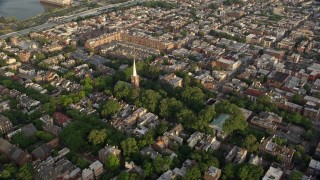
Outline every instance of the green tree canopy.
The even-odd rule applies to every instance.
[[[191,155],[191,159],[196,160],[198,163],[198,167],[201,172],[205,172],[209,167],[213,166],[219,168],[220,164],[219,165],[219,160],[210,153],[200,151],[198,152],[193,152]]]
[[[183,108],[183,103],[179,101],[174,98],[166,98],[162,100],[161,99],[160,106],[160,115],[165,118],[170,119],[174,119],[179,111]]]
[[[18,170],[17,169],[13,164],[6,164],[5,166],[4,164],[4,169],[0,174],[0,179],[14,179],[15,176]]]
[[[89,142],[90,142],[95,145],[97,145],[105,142],[105,141],[107,137],[106,129],[103,129],[99,130],[94,130],[90,131],[88,138]]]
[[[208,127],[208,123],[215,117],[216,113],[213,107],[211,106],[206,106],[205,108],[201,110],[198,114],[198,118],[191,123],[192,127],[193,128],[200,131],[206,131]]]
[[[293,103],[300,104],[301,104],[302,98],[303,97],[299,94],[295,93],[292,98]]]
[[[117,180],[142,180],[142,178],[139,174],[135,173],[122,172],[117,178]]]
[[[147,90],[145,91],[141,94],[140,99],[142,106],[143,107],[147,108],[150,112],[155,112],[157,107],[158,107],[159,103],[161,99],[161,95],[159,93],[152,90]]]
[[[248,149],[248,151],[252,152],[256,152],[258,150],[259,146],[259,141],[258,143],[257,138],[253,135],[251,134],[247,136],[243,142],[243,147],[247,149]]]
[[[262,167],[253,165],[251,164],[242,164],[239,169],[238,174],[241,180],[254,180],[261,179],[259,178],[263,175],[264,171]]]
[[[187,180],[196,180],[201,178],[201,173],[198,167],[196,166],[192,167],[187,171],[185,178]]]
[[[71,134],[65,139],[65,143],[71,150],[75,150],[75,151],[79,149],[84,143],[84,139],[83,141],[82,135],[80,131],[77,131],[72,134]]]
[[[28,164],[23,165],[19,170],[17,174],[17,179],[29,180],[33,180],[34,178],[34,169],[32,165],[33,164],[28,163]]]
[[[106,158],[105,166],[108,171],[114,171],[118,169],[119,169],[120,165],[120,161],[115,155],[111,154],[112,155],[108,155],[107,160]]]
[[[33,136],[29,137],[25,136],[22,132],[20,132],[16,134],[11,138],[13,144],[17,144],[18,145],[22,148],[24,149],[36,142],[37,140],[36,136]]]
[[[181,109],[177,114],[177,118],[178,122],[182,124],[185,127],[192,128],[194,123],[197,118],[196,114],[192,111],[186,108]]]
[[[160,157],[158,156],[157,158],[152,161],[153,165],[154,171],[158,174],[162,173],[169,169],[170,168],[171,160],[169,156]]]
[[[119,103],[115,100],[110,100],[108,101],[106,102],[108,103],[103,104],[101,110],[101,116],[105,118],[109,118],[113,116],[120,108],[121,107]]]
[[[114,93],[115,97],[117,97],[119,99],[125,100],[125,98],[126,98],[130,95],[131,91],[132,88],[126,83],[122,81],[119,81],[114,87]]]
[[[204,106],[204,101],[205,95],[200,88],[196,87],[188,87],[184,89],[181,95],[182,98],[184,102],[189,107],[197,112]]]
[[[298,171],[292,171],[290,175],[290,180],[301,180],[303,176],[303,173],[302,173]]]
[[[238,107],[234,104],[230,103],[229,101],[223,100],[222,99],[215,107],[215,109],[217,113],[217,115],[222,114],[220,113],[229,114],[231,117],[227,120],[226,120],[223,126],[223,131],[227,134],[229,134],[236,130],[243,130],[247,127],[247,123],[242,112],[239,107]]]
[[[44,132],[45,131],[39,131],[36,133],[36,137],[47,142],[48,142],[54,139],[54,136],[52,134]]]
[[[123,153],[125,156],[129,156],[133,154],[134,153],[138,152],[139,149],[138,148],[136,140],[133,138],[127,138],[127,139],[123,141],[119,144],[121,144],[122,151],[123,149]]]
[[[262,167],[246,163],[241,164],[237,164],[229,163],[231,164],[227,164],[223,170],[222,180],[234,179],[249,180],[254,180],[261,179],[259,178],[263,175],[264,171]]]
[[[80,149],[80,147],[82,147],[86,144],[83,137],[84,136],[83,132],[79,129],[78,128],[75,124],[70,124],[63,129],[59,135],[60,140],[69,148],[72,150],[76,151]]]

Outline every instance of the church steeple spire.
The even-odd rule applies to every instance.
[[[137,76],[136,66],[135,61],[135,60],[134,58],[133,65],[133,72],[132,76]]]
[[[140,83],[139,76],[137,74],[136,67],[135,58],[133,61],[133,73],[131,77],[131,83],[132,87],[137,88],[139,88],[139,81]]]

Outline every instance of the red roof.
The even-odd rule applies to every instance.
[[[248,88],[245,92],[244,90],[244,94],[257,97],[263,94],[264,94],[264,92],[256,89],[249,88],[249,90]]]
[[[53,118],[54,118],[56,123],[60,125],[62,125],[67,122],[70,121],[70,118],[66,115],[60,112],[56,112],[53,114]]]

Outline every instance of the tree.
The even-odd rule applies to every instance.
[[[120,161],[115,155],[111,154],[107,157],[105,164],[106,169],[110,171],[114,171],[118,169],[119,169],[120,165]]]
[[[37,138],[35,136],[31,136],[29,137],[25,136],[22,132],[20,132],[16,134],[11,138],[13,144],[17,144],[22,148],[24,149],[31,145],[37,141]]]
[[[314,134],[314,132],[313,131],[309,129],[310,130],[306,130],[308,131],[302,136],[307,140],[310,141]]]
[[[168,122],[166,121],[161,121],[159,125],[158,127],[157,125],[157,131],[156,129],[157,135],[161,135],[166,132],[169,128],[168,126]]]
[[[183,145],[179,147],[179,153],[180,153],[182,157],[187,158],[189,158],[190,154],[191,154],[192,150],[189,146],[185,145]]]
[[[257,99],[257,102],[263,104],[263,105],[267,105],[272,104],[272,101],[270,96],[266,95],[262,94],[264,95],[260,95]]]
[[[208,123],[213,119],[216,113],[213,107],[211,106],[206,106],[205,108],[201,110],[198,114],[198,118],[197,119],[192,121],[192,128],[193,128],[200,131],[206,131],[208,127]]]
[[[129,156],[133,154],[134,153],[138,152],[139,149],[138,148],[136,140],[133,138],[127,138],[127,139],[123,141],[119,144],[121,144],[122,151],[123,149],[123,153],[125,156]]]
[[[227,119],[223,125],[223,130],[225,134],[229,134],[236,130],[243,130],[247,127],[247,123],[241,110],[235,105],[229,102],[230,101],[222,100],[224,101],[220,101],[215,107],[217,114],[221,114],[222,113],[231,115],[229,116],[231,117]]]
[[[159,93],[152,90],[148,90],[144,91],[140,96],[141,102],[142,107],[148,108],[147,109],[151,112],[155,112],[157,107],[158,107],[159,103],[161,99],[161,95]]]
[[[302,173],[298,171],[292,171],[290,175],[290,180],[301,180],[303,176],[303,173]]]
[[[160,115],[165,118],[170,119],[171,119],[175,118],[177,114],[183,107],[183,103],[179,101],[174,98],[166,98],[162,100],[161,99],[160,106]]]
[[[261,179],[259,178],[263,175],[264,171],[262,167],[251,164],[242,164],[239,169],[238,175],[241,180],[254,180]]]
[[[235,164],[231,163],[232,164],[227,164],[224,168],[222,172],[223,172],[222,174],[222,178],[221,178],[222,180],[235,179],[236,177],[237,166]]]
[[[259,142],[257,142],[257,138],[253,135],[251,134],[247,136],[243,142],[243,144],[242,144],[244,148],[248,149],[248,151],[252,152],[256,152],[258,150],[259,146]]]
[[[311,87],[309,84],[305,84],[303,87],[307,92],[307,94],[310,94],[312,88]]]
[[[152,131],[150,131],[148,132],[140,138],[139,137],[138,146],[140,148],[142,148],[148,145],[150,145],[154,143],[154,132]]]
[[[0,178],[3,179],[13,179],[11,178],[12,176],[8,170],[3,170],[0,174]]]
[[[192,109],[197,112],[204,106],[203,102],[205,97],[205,95],[200,88],[196,87],[188,87],[184,89],[181,96],[183,100],[186,104],[186,105]]]
[[[93,84],[95,89],[99,89],[97,90],[102,91],[108,87],[114,87],[112,86],[113,84],[113,80],[111,76],[108,76],[104,77],[100,76],[95,79],[94,80]]]
[[[195,166],[191,168],[187,171],[185,178],[187,180],[197,180],[201,178],[201,173],[198,167],[196,166]]]
[[[34,178],[34,169],[32,165],[32,164],[29,163],[24,165],[19,169],[17,176],[17,179],[29,180],[33,180]]]
[[[146,176],[151,176],[152,175],[154,171],[152,163],[147,161],[144,161],[143,166],[144,172]]]
[[[37,53],[36,55],[35,53],[36,61],[39,61],[44,59],[47,57],[45,55],[41,53]]]
[[[162,173],[170,168],[171,160],[169,156],[166,156],[162,157],[158,156],[152,161],[153,165],[154,171],[158,174]]]
[[[64,144],[72,150],[76,151],[78,150],[85,145],[85,141],[84,141],[82,132],[79,130],[77,130],[75,126],[68,125],[68,126],[63,129],[59,135],[60,138]]]
[[[261,167],[250,164],[245,163],[241,164],[235,164],[231,163],[226,165],[223,171],[222,179],[224,180],[231,179],[251,180],[255,180],[260,179],[264,172],[263,168]]]
[[[90,93],[93,91],[93,82],[91,78],[90,77],[86,77],[84,80],[84,84],[83,89],[85,92],[89,94]]]
[[[14,179],[14,177],[17,172],[17,168],[12,164],[6,164],[5,166],[4,164],[4,169],[0,174],[0,179]]]
[[[296,104],[301,104],[302,100],[302,96],[299,94],[295,93],[292,98],[292,102]]]
[[[122,172],[117,178],[117,180],[142,180],[142,178],[139,174],[135,173]]]
[[[119,110],[121,106],[120,106],[119,102],[118,102],[114,100],[110,100],[105,104],[103,105],[101,109],[102,109],[101,112],[101,116],[105,118],[109,118],[113,115]]]
[[[116,178],[119,180],[129,180],[129,173],[127,172],[124,172],[120,173],[120,175]]]
[[[286,139],[280,137],[276,137],[274,138],[273,139],[273,140],[276,144],[281,145],[285,145],[286,143]]]
[[[65,95],[60,95],[62,96],[59,96],[58,100],[59,104],[64,106],[65,107],[73,103],[73,99],[69,96]]]
[[[43,110],[46,114],[50,114],[50,115],[54,113],[56,110],[56,103],[53,99],[51,100],[50,101],[46,103],[42,106]]]
[[[242,5],[245,3],[241,0],[227,0],[222,3],[227,6],[232,6],[230,5],[237,4]]]
[[[180,109],[182,110],[178,112],[177,117],[178,122],[182,124],[184,126],[188,128],[192,128],[194,123],[197,118],[195,113],[192,111],[186,108],[182,108],[184,109]]]
[[[117,97],[119,99],[123,99],[123,100],[129,96],[132,88],[128,86],[125,82],[121,81],[119,81],[114,87],[114,93],[115,97]]]
[[[193,152],[191,156],[191,159],[196,160],[198,163],[198,168],[201,172],[205,172],[209,167],[213,166],[218,168],[220,164],[219,165],[219,160],[211,154],[206,152],[198,151],[200,152]]]
[[[107,136],[106,131],[106,129],[101,129],[103,130],[94,130],[90,131],[88,138],[89,142],[90,142],[95,145],[96,145],[100,144],[104,142]]]
[[[52,134],[44,132],[45,131],[39,131],[36,133],[36,137],[47,142],[48,142],[54,139],[54,136]]]

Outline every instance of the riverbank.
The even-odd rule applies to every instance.
[[[41,14],[38,15],[25,20],[18,20],[17,18],[13,17],[5,17],[7,18],[1,17],[0,20],[0,35],[3,35],[8,33],[25,29],[42,24],[46,23],[50,18],[54,17],[63,16],[90,9],[100,6],[95,3],[84,3],[79,5],[73,6],[69,6],[60,8],[52,9],[51,11]]]

